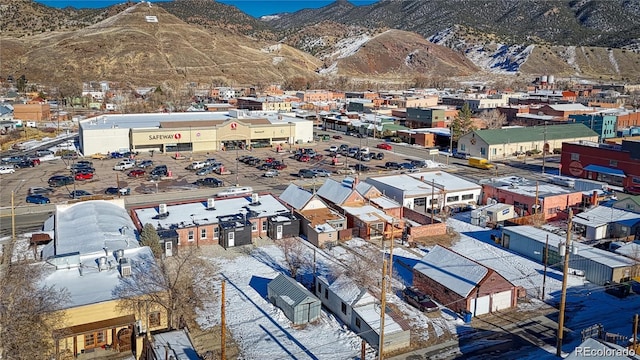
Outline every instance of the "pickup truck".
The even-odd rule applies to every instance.
[[[123,171],[127,169],[133,168],[135,166],[135,162],[134,162],[130,160],[125,160],[118,162],[113,168],[113,170],[119,171]]]

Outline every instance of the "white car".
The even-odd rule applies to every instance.
[[[331,176],[331,172],[327,170],[321,169],[311,169],[312,172],[316,174],[316,176],[321,177],[329,177]]]
[[[0,166],[0,174],[10,174],[15,172],[15,171],[14,167],[4,166]]]
[[[135,162],[134,162],[130,160],[125,160],[121,161],[113,167],[113,170],[122,171],[132,168],[135,166]]]
[[[332,146],[329,149],[330,152],[338,152],[338,148],[339,150],[338,146],[334,146],[336,145]]]

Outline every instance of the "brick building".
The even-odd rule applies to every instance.
[[[20,120],[41,122],[44,121],[49,121],[51,118],[50,104],[32,103],[27,104],[13,104],[14,112],[14,119]]]

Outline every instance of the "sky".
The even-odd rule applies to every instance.
[[[286,12],[293,12],[305,8],[318,8],[323,7],[335,1],[335,0],[310,0],[305,1],[301,0],[218,0],[218,2],[235,6],[244,12],[252,16],[257,17]],[[35,1],[51,7],[62,8],[70,6],[77,8],[101,8],[124,2],[123,0],[37,0]],[[350,0],[351,3],[357,6],[371,4],[378,0]],[[153,2],[159,2],[156,0],[150,0]]]

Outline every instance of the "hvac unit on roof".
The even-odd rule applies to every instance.
[[[122,277],[126,277],[131,276],[132,272],[132,268],[131,263],[128,258],[123,258],[119,259],[120,265],[120,269],[121,275]]]
[[[121,261],[119,260],[122,259],[124,255],[124,251],[123,249],[119,249],[115,251],[115,257],[117,261]]]
[[[159,214],[166,214],[167,212],[167,204],[161,203],[163,204],[159,204]]]
[[[209,210],[214,210],[215,208],[215,199],[213,198],[208,198],[207,201],[207,205],[206,209]]]
[[[259,195],[256,193],[252,193],[251,196],[251,203],[252,205],[256,205],[260,203],[259,199]]]
[[[101,271],[105,269],[106,269],[107,265],[107,258],[104,256],[98,258],[98,270]]]

